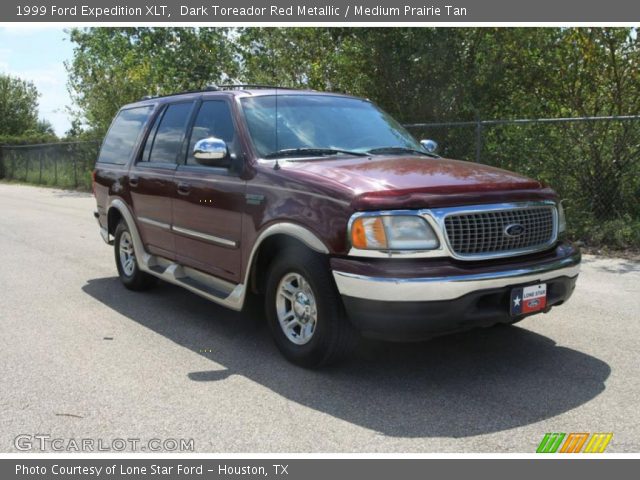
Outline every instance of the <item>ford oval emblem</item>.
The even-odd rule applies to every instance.
[[[518,237],[524,234],[525,230],[525,226],[515,223],[517,224],[511,224],[505,227],[504,232],[505,236],[512,237]]]

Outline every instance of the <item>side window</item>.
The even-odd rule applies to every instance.
[[[165,107],[164,109],[163,107],[156,117],[147,137],[140,160],[140,162],[146,162],[150,161],[150,154],[154,139],[160,122],[164,114]]]
[[[233,147],[235,138],[233,122],[229,106],[226,101],[218,100],[211,100],[202,102],[192,129],[187,158],[187,165],[200,165],[193,156],[193,152],[196,142],[208,137],[215,137],[224,140],[229,151],[233,151]]]
[[[122,110],[118,114],[109,129],[100,151],[98,162],[122,165],[126,164],[129,160],[152,110],[153,106],[145,106]]]
[[[150,151],[145,144],[145,154],[148,150],[148,158],[143,158],[143,160],[155,163],[164,163],[173,164],[177,162],[177,157],[182,145],[185,131],[193,103],[184,103],[172,104],[167,107],[159,120],[159,124],[152,131],[147,140],[148,145],[151,141]]]

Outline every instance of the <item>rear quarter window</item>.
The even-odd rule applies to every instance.
[[[111,126],[103,143],[98,159],[98,163],[104,163],[122,165],[126,164],[130,158],[153,108],[152,106],[144,106],[121,110],[116,117]]]

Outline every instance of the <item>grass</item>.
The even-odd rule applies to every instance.
[[[91,188],[91,172],[98,154],[99,142],[61,142],[38,145],[4,146],[0,150],[0,176],[10,180],[16,180],[31,184],[53,186],[64,188],[79,188],[87,190]]]

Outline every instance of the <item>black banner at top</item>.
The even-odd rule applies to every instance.
[[[475,0],[309,0],[294,2],[286,0],[54,0],[3,0],[0,4],[0,22],[112,23],[119,22],[146,23],[230,23],[350,23],[432,23],[525,22],[606,23],[623,22],[627,24],[640,21],[640,3],[627,0],[610,0],[606,2],[591,0]]]

